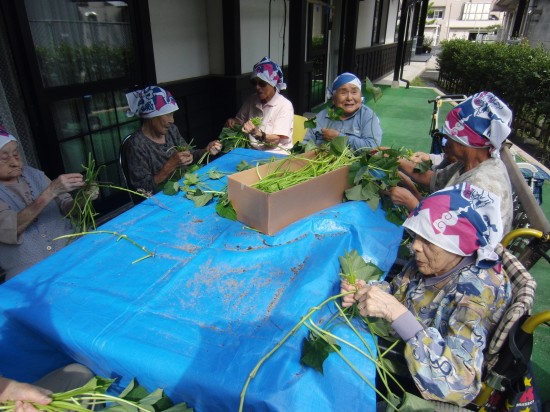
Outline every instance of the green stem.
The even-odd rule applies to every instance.
[[[346,356],[344,356],[341,352],[330,340],[325,337],[328,336],[354,349],[366,357],[377,365],[378,361],[371,358],[364,352],[354,345],[347,341],[337,336],[330,333],[316,325],[310,321],[310,325],[305,324],[309,328],[317,333],[319,337],[323,339],[341,358],[351,369],[381,397],[390,405],[397,410],[397,407],[368,380],[349,360]]]
[[[252,379],[253,379],[264,362],[274,353],[297,331],[315,312],[319,310],[325,305],[329,302],[333,301],[342,297],[350,293],[345,293],[336,295],[329,298],[324,301],[319,305],[310,309],[306,315],[284,336],[270,352],[260,359],[260,360],[253,369],[248,376],[241,393],[240,398],[239,412],[242,412],[244,405],[244,401],[247,389]]]
[[[147,254],[147,255],[133,262],[136,263],[146,258],[150,257],[154,257],[154,253],[150,251],[133,240],[126,235],[114,231],[100,230],[90,231],[77,233],[75,234],[71,234],[60,236],[54,239],[55,240],[66,238],[70,238],[79,236],[83,235],[96,234],[110,234],[118,237],[117,241],[123,239],[131,243]]]

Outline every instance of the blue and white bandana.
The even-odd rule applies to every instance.
[[[126,114],[129,117],[137,116],[143,118],[152,118],[171,113],[179,109],[175,100],[171,93],[158,86],[149,86],[144,89],[125,94],[128,102],[129,108]]]
[[[504,234],[500,209],[501,199],[497,195],[468,183],[462,183],[436,192],[425,198],[409,216],[403,224],[404,227],[430,242],[447,251],[462,256],[469,256],[477,254],[476,265],[483,268],[492,267],[499,258],[494,249]]]
[[[261,61],[254,65],[251,77],[251,79],[256,78],[256,77],[264,81],[277,89],[278,91],[285,90],[287,86],[284,82],[283,77],[283,73],[280,67],[266,56]]]
[[[349,72],[345,72],[336,77],[333,82],[331,86],[327,88],[327,98],[330,100],[338,88],[346,84],[350,83],[356,86],[361,90],[362,85],[360,79],[355,75]]]

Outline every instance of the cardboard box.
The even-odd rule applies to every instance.
[[[236,212],[239,221],[265,234],[272,235],[288,225],[302,218],[343,201],[344,192],[348,186],[348,166],[338,169],[289,188],[273,193],[263,192],[250,186],[259,181],[258,173],[262,176],[266,176],[283,162],[285,162],[283,167],[292,171],[302,168],[307,164],[307,160],[293,159],[284,159],[228,176],[228,196]],[[310,158],[314,157],[314,152],[308,152],[302,156]]]

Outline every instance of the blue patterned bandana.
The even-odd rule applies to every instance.
[[[149,86],[142,90],[139,90],[126,94],[126,97],[129,105],[129,109],[126,116],[130,117],[137,116],[143,118],[152,118],[173,112],[179,109],[176,102],[171,93],[158,86]]]
[[[425,198],[409,216],[403,226],[444,250],[462,256],[469,256],[477,254],[476,265],[484,268],[493,266],[498,257],[494,250],[503,235],[503,229],[500,208],[501,201],[499,196],[468,183],[462,183],[436,192]]]

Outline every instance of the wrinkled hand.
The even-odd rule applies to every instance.
[[[251,120],[248,120],[248,121],[244,123],[242,130],[245,133],[252,134],[256,136],[257,135],[260,133],[259,129],[255,126]]]
[[[86,198],[87,198],[93,201],[94,200],[96,200],[99,196],[99,187],[96,185],[98,184],[91,184],[88,189],[84,191]]]
[[[238,119],[234,118],[228,118],[225,124],[226,127],[232,128],[236,125],[241,124],[241,123]]]
[[[29,402],[33,402],[44,405],[51,403],[52,399],[49,395],[51,392],[43,388],[25,383],[21,383],[10,379],[0,378],[0,403],[7,400],[16,401],[14,412],[38,411]]]
[[[408,310],[404,305],[403,305],[392,295],[384,291],[375,285],[367,285],[364,281],[360,280],[354,285],[350,285],[347,281],[341,281],[341,293],[352,292],[356,293],[347,295],[342,298],[342,307],[349,307],[356,303],[361,316],[371,316],[385,319],[390,322],[392,322]]]
[[[181,166],[185,166],[191,164],[193,160],[193,158],[192,154],[188,151],[185,151],[181,152],[177,152],[172,155],[169,159],[169,161],[173,166],[174,169]]]
[[[345,296],[342,297],[342,306],[346,308],[351,306],[357,302],[355,295],[358,290],[362,288],[366,287],[366,282],[362,280],[358,280],[355,284],[351,284],[346,280],[342,280],[341,285],[341,289],[340,293],[342,294],[347,293]],[[353,293],[349,293],[347,292],[355,292]]]
[[[330,128],[323,128],[321,130],[323,137],[324,140],[330,141],[335,138],[341,135],[341,134],[338,130]]]
[[[68,174],[63,174],[59,176],[50,183],[49,188],[55,198],[56,197],[64,193],[68,193],[85,185],[85,183],[82,175],[78,173],[70,173]]]
[[[419,201],[411,191],[404,187],[396,186],[383,193],[387,194],[395,205],[402,205],[406,207],[409,212],[413,210],[419,203]]]
[[[222,149],[222,145],[220,141],[218,140],[216,140],[211,142],[207,145],[206,150],[208,151],[213,155],[214,155],[218,154],[221,150]]]
[[[410,160],[416,163],[422,163],[422,162],[430,160],[430,158],[429,154],[422,152],[415,152],[410,158]]]

